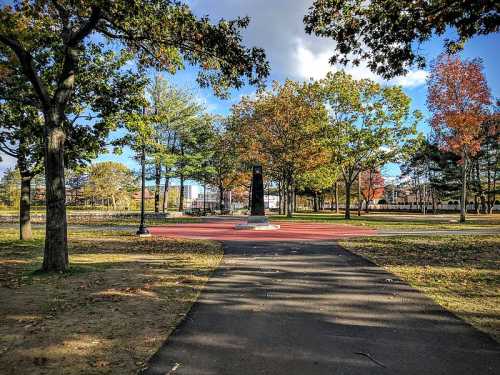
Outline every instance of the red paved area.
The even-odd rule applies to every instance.
[[[296,241],[319,240],[329,240],[343,238],[352,236],[376,235],[376,229],[364,228],[356,226],[310,223],[298,223],[294,222],[278,223],[282,226],[279,230],[263,231],[239,230],[233,228],[238,221],[231,222],[225,221],[217,223],[178,224],[165,226],[153,227],[149,228],[151,234],[161,236],[183,238],[220,240],[233,241]]]

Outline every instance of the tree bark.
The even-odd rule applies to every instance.
[[[166,170],[166,174],[164,180],[164,185],[163,202],[163,206],[162,208],[164,213],[167,212],[168,208],[168,202],[169,184],[169,178],[167,174],[168,173]]]
[[[161,173],[162,169],[160,163],[156,163],[155,166],[155,191],[154,202],[155,200],[154,207],[155,213],[159,213],[160,211],[160,198],[161,178]]]
[[[180,183],[179,200],[179,204],[178,209],[181,213],[184,209],[184,175],[182,174],[180,174]]]
[[[224,209],[224,199],[223,195],[224,193],[224,189],[220,184],[219,189],[219,209],[221,214],[223,213]]]
[[[297,211],[297,199],[296,190],[294,186],[293,191],[293,212],[296,213]]]
[[[287,188],[287,217],[290,218],[293,216],[293,196],[292,183],[290,180],[287,185],[288,185]]]
[[[314,212],[318,212],[319,208],[318,210],[318,197],[317,192],[314,192],[313,199],[313,210]]]
[[[357,216],[361,216],[362,203],[361,196],[361,170],[358,174],[358,184],[357,199],[358,203]]]
[[[335,185],[335,210],[338,215],[339,211],[339,206],[338,201],[339,203],[338,190],[338,183],[336,180]]]
[[[20,207],[20,240],[32,240],[32,230],[30,218],[31,198],[31,182],[32,178],[30,174],[26,174],[21,171],[21,184]]]
[[[351,182],[346,179],[345,180],[345,195],[346,193],[345,202],[345,218],[346,220],[350,220],[351,218],[350,208],[351,198],[351,188],[352,182]]]
[[[45,168],[46,190],[46,232],[44,254],[44,259],[42,267],[42,271],[53,272],[63,272],[67,270],[69,266],[67,242],[67,224],[65,200],[66,200],[64,168],[64,150],[65,134],[62,128],[59,126],[62,120],[52,112],[45,115]]]
[[[464,223],[466,220],[467,188],[467,161],[465,153],[463,153],[462,180],[461,192],[460,207],[460,223]]]

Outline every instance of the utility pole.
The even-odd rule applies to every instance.
[[[141,147],[141,204],[140,221],[140,225],[138,230],[136,234],[143,237],[150,236],[149,232],[145,225],[145,145],[143,140]],[[143,116],[145,116],[145,109],[143,106]]]

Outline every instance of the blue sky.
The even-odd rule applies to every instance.
[[[199,15],[208,14],[214,20],[248,15],[252,18],[248,29],[244,31],[244,41],[247,46],[258,46],[264,48],[271,64],[271,73],[268,82],[275,80],[282,81],[287,78],[298,80],[305,80],[311,78],[322,78],[328,71],[340,69],[327,64],[334,45],[332,41],[311,36],[305,34],[302,19],[313,0],[251,0],[191,0],[190,3],[195,13]],[[500,97],[500,34],[476,37],[467,43],[461,55],[465,58],[474,58],[479,57],[483,59],[485,74],[494,97]],[[230,99],[222,100],[215,97],[209,89],[199,89],[196,85],[196,68],[188,67],[174,76],[166,74],[165,77],[174,84],[192,90],[201,102],[205,103],[208,111],[222,115],[227,114],[231,106],[243,95],[251,94],[256,90],[252,87],[245,87],[238,91],[233,91]],[[405,77],[400,77],[386,83],[369,71],[366,67],[347,67],[347,71],[357,78],[371,78],[382,83],[402,85],[405,91],[412,99],[412,108],[420,110],[427,116],[425,101],[426,100],[425,71],[413,70]],[[420,48],[429,60],[435,58],[442,50],[442,39],[434,38]],[[133,168],[137,168],[136,164],[130,157],[130,153],[126,152],[120,156],[109,154],[101,155],[98,160],[117,160],[125,163]],[[383,170],[388,175],[396,175],[400,171],[394,164]],[[13,161],[7,159],[0,163],[0,174],[7,168],[12,167]],[[429,129],[424,119],[418,129],[427,133]]]

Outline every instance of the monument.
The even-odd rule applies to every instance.
[[[260,230],[271,230],[280,229],[279,225],[270,224],[266,215],[265,216],[264,199],[264,191],[262,170],[262,166],[253,166],[251,197],[251,206],[250,215],[248,218],[246,223],[237,224],[235,229]]]

